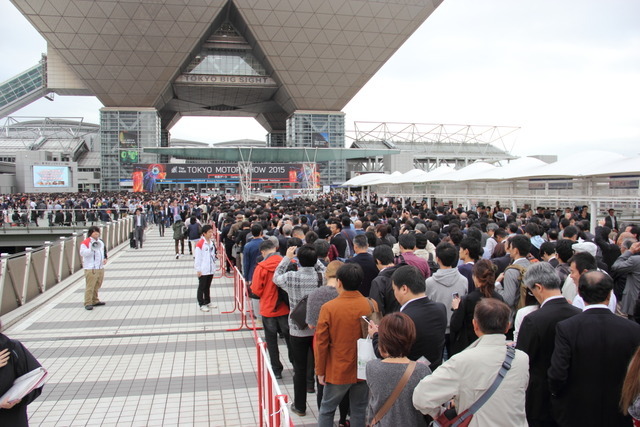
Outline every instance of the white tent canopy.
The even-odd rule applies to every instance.
[[[496,166],[485,162],[476,162],[469,165],[450,174],[444,175],[437,180],[440,181],[462,181],[474,179],[478,176],[489,171],[496,169]]]
[[[541,177],[575,177],[592,175],[593,170],[603,164],[618,162],[626,158],[620,154],[603,151],[588,151],[586,152],[577,152],[556,162],[542,166],[538,168],[531,169],[515,177],[516,178]],[[639,164],[636,168],[640,167]]]
[[[348,187],[350,186],[355,187],[365,185],[369,185],[369,182],[372,182],[379,178],[384,178],[388,174],[380,173],[367,173],[369,174],[364,174],[354,177],[342,184],[343,187]]]
[[[459,170],[455,170],[449,166],[443,165],[430,172],[414,169],[403,174],[397,171],[392,174],[373,173],[361,175],[345,182],[342,186],[358,186],[404,184],[414,184],[434,182],[449,182],[526,179],[533,178],[564,178],[617,175],[635,175],[640,174],[640,156],[632,157],[626,157],[616,153],[601,151],[579,152],[551,164],[547,164],[540,160],[528,157],[520,158],[500,167],[484,162],[479,161]]]
[[[508,163],[503,166],[492,169],[489,169],[483,173],[478,174],[476,177],[472,177],[468,179],[489,180],[508,180],[521,175],[535,168],[539,168],[546,165],[546,163],[536,158],[528,157],[522,157]]]

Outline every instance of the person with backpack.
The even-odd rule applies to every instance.
[[[293,360],[291,349],[288,319],[289,309],[288,298],[284,292],[277,287],[273,281],[274,273],[283,257],[277,252],[278,246],[273,240],[268,239],[259,242],[259,250],[263,259],[255,266],[250,286],[252,293],[260,298],[260,310],[270,362],[276,379],[282,379],[283,366],[280,360],[280,354],[278,344],[278,330],[281,331],[287,345],[289,361]]]
[[[188,246],[190,255],[193,255],[192,242],[194,246],[200,239],[202,232],[202,227],[195,216],[192,215],[189,220],[189,224],[187,226],[187,232],[185,237],[188,239]]]
[[[187,229],[180,215],[175,217],[174,222],[172,226],[174,243],[175,243],[175,258],[178,259],[182,255],[184,255],[184,247],[185,233]],[[180,246],[180,252],[179,249],[179,244]]]
[[[496,291],[502,296],[505,302],[511,307],[512,313],[510,321],[511,321],[512,327],[507,335],[509,339],[513,339],[513,323],[520,299],[520,291],[524,283],[524,274],[531,263],[527,258],[530,251],[531,243],[529,237],[522,235],[515,235],[508,239],[508,252],[513,262],[499,275],[495,284]]]

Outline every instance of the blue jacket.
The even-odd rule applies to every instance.
[[[243,252],[243,261],[242,259],[243,274],[244,278],[248,281],[252,280],[253,273],[256,266],[258,257],[261,255],[259,248],[260,244],[264,241],[262,238],[255,238],[255,237],[245,244]]]

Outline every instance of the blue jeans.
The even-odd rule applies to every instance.
[[[349,391],[350,409],[350,423],[352,427],[365,427],[366,410],[368,402],[368,384],[364,381],[351,384],[339,384],[339,385],[327,383],[324,388],[323,396],[318,418],[318,427],[333,427],[335,411],[344,395]]]

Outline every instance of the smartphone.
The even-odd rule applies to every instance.
[[[460,293],[456,292],[452,294],[453,299],[455,299],[460,298],[459,294]]]
[[[366,320],[364,321],[368,323],[366,324],[371,324],[370,320],[366,315],[365,317],[364,315],[360,317],[364,320]]]

